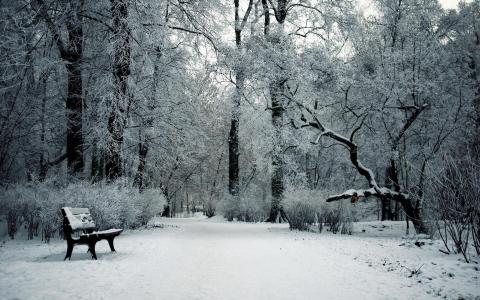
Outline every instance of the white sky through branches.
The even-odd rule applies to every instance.
[[[372,14],[374,10],[372,8],[372,1],[370,0],[358,0],[359,5],[362,11],[367,15],[371,15]],[[461,2],[461,0],[438,0],[444,9],[457,9],[458,7],[459,2]]]

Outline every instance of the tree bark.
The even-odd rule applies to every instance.
[[[385,186],[390,189],[392,189],[397,192],[400,192],[400,188],[398,176],[398,172],[395,161],[392,157],[389,162],[390,162],[389,166],[386,168],[385,181]],[[381,219],[382,221],[389,220],[397,220],[395,212],[392,207],[392,198],[385,197],[381,199],[382,212]]]
[[[78,174],[83,172],[84,168],[84,157],[82,125],[83,109],[83,93],[82,70],[83,46],[83,18],[81,14],[84,2],[83,0],[75,4],[75,12],[71,18],[67,19],[66,26],[68,33],[68,50],[64,59],[67,60],[66,68],[68,73],[68,90],[66,103],[67,115],[67,163],[69,174]]]
[[[143,191],[144,187],[144,177],[146,162],[146,158],[148,151],[148,141],[140,141],[138,145],[139,149],[139,163],[137,168],[137,172],[135,176],[133,184],[134,186],[139,188],[140,191]]]
[[[98,182],[104,178],[104,164],[103,153],[101,149],[97,146],[98,142],[98,138],[96,134],[94,134],[92,142],[91,153],[91,175],[90,173],[91,182]],[[97,105],[95,101],[91,101],[92,111],[91,120],[94,125],[97,121],[98,123]]]
[[[239,139],[238,135],[239,129],[240,102],[239,96],[235,95],[234,97],[232,110],[231,123],[228,142],[229,150],[229,193],[233,196],[238,196],[239,190]],[[242,84],[243,85],[243,81],[237,72],[236,80],[237,82],[236,93],[239,93],[239,89],[238,85]],[[242,82],[240,84],[240,79]]]
[[[67,65],[68,75],[68,94],[66,103],[67,113],[67,163],[69,174],[77,174],[83,172],[84,167],[83,148],[82,120],[83,110],[82,83],[82,78],[80,61],[80,57],[72,61]]]
[[[243,95],[245,80],[245,73],[244,66],[237,62],[235,69],[235,94],[232,101],[232,105],[231,120],[228,143],[229,149],[229,191],[230,195],[237,197],[239,193],[239,124],[241,112],[241,99]],[[254,0],[250,0],[247,10],[243,18],[241,20],[239,13],[239,0],[234,0],[235,14],[235,39],[237,52],[241,55],[242,49],[242,31],[247,21],[251,11]]]
[[[283,136],[284,90],[287,79],[279,77],[274,79],[269,86],[272,109],[272,123],[274,130],[274,146],[272,154],[271,200],[271,207],[268,222],[287,221],[288,219],[282,207],[282,201],[284,189],[284,164],[283,153],[284,143]],[[272,7],[275,13],[275,18],[279,24],[281,33],[283,33],[283,28],[287,13],[287,0],[276,0],[276,7]],[[282,40],[277,37],[271,39],[269,31],[270,23],[268,5],[267,1],[262,1],[265,18],[265,26],[264,33],[267,39],[271,42],[273,47],[278,47]]]
[[[48,169],[48,165],[46,161],[45,154],[45,150],[46,146],[45,142],[46,128],[46,112],[47,92],[46,88],[48,76],[44,71],[41,76],[40,84],[41,86],[41,91],[40,95],[42,96],[41,115],[41,119],[40,122],[41,126],[40,141],[41,145],[39,161],[39,181],[44,181],[46,177]]]
[[[283,150],[284,141],[283,140],[283,102],[282,95],[284,86],[282,82],[276,81],[270,85],[270,93],[272,104],[272,124],[274,128],[274,148],[272,154],[272,165],[271,192],[272,197],[270,214],[268,220],[270,222],[282,221],[285,216],[281,205],[284,189],[284,173]]]
[[[474,47],[469,56],[469,60],[470,76],[474,84],[474,96],[472,100],[474,111],[474,119],[475,129],[474,136],[472,140],[473,155],[475,159],[480,160],[480,60],[480,32],[475,32],[475,40]]]
[[[114,95],[108,122],[109,139],[107,145],[105,166],[106,176],[109,181],[113,181],[122,175],[122,150],[124,129],[126,125],[128,96],[127,89],[128,78],[130,74],[130,56],[131,52],[129,39],[128,22],[128,0],[111,0],[112,25],[114,42],[113,68],[114,90]]]

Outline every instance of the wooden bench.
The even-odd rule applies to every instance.
[[[72,252],[75,245],[88,245],[88,250],[91,254],[93,259],[97,259],[95,248],[97,242],[104,239],[108,241],[111,251],[115,251],[113,240],[117,236],[124,230],[122,229],[112,229],[101,231],[95,231],[96,226],[91,216],[88,208],[78,208],[64,207],[60,209],[64,217],[63,224],[64,235],[67,241],[67,252],[64,261],[68,258],[71,259]],[[76,232],[80,232],[79,237],[74,236]]]

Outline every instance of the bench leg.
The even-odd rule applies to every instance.
[[[108,240],[108,243],[112,252],[115,252],[116,251],[114,247],[114,242],[113,244],[114,237],[106,239]]]
[[[97,260],[97,258],[95,250],[95,246],[97,241],[95,240],[93,240],[89,242],[89,248],[88,250],[91,254],[93,259]]]
[[[64,259],[65,261],[68,258],[70,261],[72,253],[74,245],[72,244],[74,243],[71,243],[67,242],[67,251],[66,255]]]

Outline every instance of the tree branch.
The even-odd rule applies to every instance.
[[[359,190],[349,190],[341,194],[335,195],[327,198],[327,202],[343,199],[352,198],[353,195],[365,197],[370,196],[374,196],[382,198],[387,196],[398,201],[402,201],[409,198],[408,194],[401,193],[384,187],[380,187],[376,182],[374,174],[372,170],[364,166],[358,158],[358,146],[353,141],[353,133],[351,140],[329,129],[322,124],[314,111],[310,108],[292,98],[291,101],[297,104],[302,109],[308,112],[314,121],[306,122],[307,126],[314,128],[320,131],[320,135],[318,139],[323,136],[327,136],[336,141],[337,141],[346,146],[349,151],[351,163],[355,166],[359,174],[363,176],[368,181],[369,189]]]
[[[67,157],[68,156],[67,153],[65,153],[61,155],[52,161],[50,161],[46,164],[49,166],[53,166],[58,164],[65,160]]]
[[[61,38],[60,33],[57,27],[52,20],[46,8],[45,4],[43,0],[33,0],[32,4],[35,6],[38,6],[39,11],[38,12],[41,17],[45,20],[47,27],[53,36],[53,39],[55,42],[62,58],[66,60],[68,56],[68,52],[66,48],[65,44]]]
[[[418,117],[429,105],[425,103],[421,106],[416,108],[413,112],[412,114],[407,120],[401,130],[398,134],[393,140],[392,143],[392,149],[397,149],[399,143],[401,139],[404,135],[405,133],[410,127],[413,123]]]

